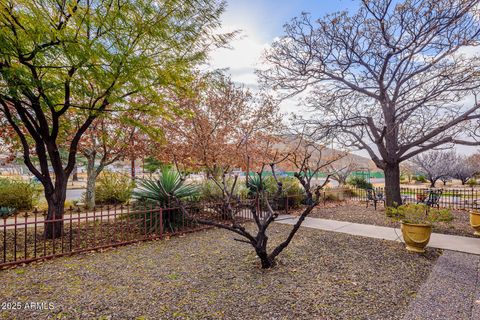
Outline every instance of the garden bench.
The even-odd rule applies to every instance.
[[[464,207],[466,208],[470,208],[476,210],[480,209],[480,204],[477,199],[470,200],[466,199],[464,201]]]
[[[383,196],[383,193],[377,192],[376,193],[374,189],[367,189],[367,203],[366,207],[368,208],[369,203],[372,202],[373,202],[374,208],[376,210],[378,201],[379,202],[383,202],[385,207],[385,200]]]
[[[437,190],[431,189],[429,191],[428,189],[427,195],[425,199],[421,201],[417,201],[417,204],[421,203],[425,204],[430,207],[435,207],[439,208],[439,201],[443,192],[442,188]]]

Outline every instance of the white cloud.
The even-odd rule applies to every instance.
[[[246,25],[239,27],[231,24],[224,27],[224,32],[230,32],[236,30],[241,30],[240,35],[230,43],[230,48],[222,48],[215,51],[210,55],[210,63],[212,68],[225,69],[229,69],[228,73],[230,73],[234,82],[244,83],[245,85],[254,86],[258,84],[254,71],[257,66],[264,49],[269,45],[255,35],[254,28],[251,26]]]
[[[463,47],[458,50],[457,56],[459,55],[463,55],[467,58],[469,58],[478,57],[480,54],[480,47],[478,46],[465,46],[467,47]]]

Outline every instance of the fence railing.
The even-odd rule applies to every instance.
[[[36,211],[28,213],[20,213],[7,217],[0,218],[0,269],[10,266],[67,255],[123,245],[197,231],[210,227],[198,224],[192,217],[221,221],[228,218],[222,214],[224,207],[222,202],[195,202],[186,204],[188,214],[184,215],[181,209],[172,204],[167,208],[130,205],[96,207],[92,210],[87,210],[79,207],[66,209],[64,216],[60,219],[47,219],[46,212]],[[240,220],[247,220],[252,218],[250,210],[253,199],[243,199],[235,203],[235,219]],[[288,214],[289,209],[300,202],[294,199],[284,198],[276,202],[272,209]],[[52,232],[58,236],[47,238],[45,226],[50,223],[61,226],[60,232]]]
[[[480,209],[480,190],[476,188],[434,188],[435,191],[441,190],[441,194],[438,203],[439,207],[459,210],[469,210]],[[351,188],[334,188],[323,191],[324,199],[340,200],[345,199],[356,201],[367,201],[367,191],[364,189],[349,187]],[[428,193],[431,188],[417,188],[403,187],[399,190],[401,191],[402,203],[418,203],[425,199],[428,195]],[[377,194],[382,194],[385,198],[385,187],[375,187],[374,189]]]
[[[67,209],[61,219],[47,220],[46,212],[36,211],[25,213],[18,213],[12,216],[0,218],[0,268],[61,256],[155,239],[202,230],[209,227],[198,224],[193,217],[221,220],[227,218],[222,215],[223,206],[222,202],[190,202],[186,207],[189,213],[186,217],[179,208],[172,204],[166,208],[130,205],[126,206],[103,206],[88,210],[76,207]],[[465,210],[480,209],[480,193],[478,189],[443,189],[439,202],[440,207]],[[359,188],[333,188],[321,190],[322,203],[333,200],[367,201],[367,191]],[[300,195],[276,199],[270,206],[279,213],[288,214],[303,203],[304,197]],[[235,203],[236,219],[251,220],[252,216],[250,209],[253,199],[243,199]],[[428,193],[428,188],[401,188],[403,203],[418,203],[420,195]],[[57,237],[47,238],[45,225],[54,222],[61,222],[61,231]],[[385,194],[384,187],[376,187],[375,192]],[[258,211],[260,215],[266,212],[265,208]],[[253,203],[261,208],[262,203]]]

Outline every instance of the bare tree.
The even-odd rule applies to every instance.
[[[358,164],[354,162],[351,158],[347,163],[342,163],[332,164],[329,171],[331,176],[331,179],[338,182],[339,186],[347,185],[347,181],[350,175],[354,172],[359,169],[359,168]]]
[[[228,172],[224,171],[221,180],[217,180],[213,174],[209,176],[221,190],[223,195],[222,201],[226,209],[227,216],[223,215],[222,218],[229,218],[225,221],[219,221],[215,219],[207,219],[190,215],[188,209],[177,199],[184,214],[191,217],[195,221],[202,224],[210,225],[231,231],[241,237],[234,240],[249,244],[253,247],[261,262],[262,268],[268,269],[275,266],[277,257],[290,243],[305,219],[319,203],[320,191],[328,182],[328,178],[321,184],[314,184],[313,179],[320,169],[330,165],[330,161],[321,161],[318,157],[313,155],[321,149],[312,144],[295,154],[288,153],[282,156],[279,152],[275,152],[271,162],[263,164],[256,173],[261,181],[265,168],[270,167],[271,173],[277,184],[276,192],[272,195],[263,190],[257,190],[255,198],[249,202],[249,209],[257,230],[250,232],[239,218],[242,207],[239,199],[234,195],[237,184],[238,176],[235,176],[233,185],[228,185],[226,177]],[[269,252],[267,246],[269,238],[267,234],[267,230],[271,224],[278,217],[278,213],[272,207],[275,201],[280,198],[283,188],[282,182],[277,177],[275,170],[276,165],[287,160],[294,162],[298,169],[295,176],[303,187],[306,195],[305,203],[308,204],[303,209],[287,238]]]
[[[442,181],[444,187],[445,185],[446,187],[447,182],[451,180],[452,177],[449,175],[445,176],[444,176],[439,179],[440,180]]]
[[[476,162],[476,157],[474,156],[466,157],[468,156],[458,155],[455,160],[454,165],[453,163],[451,175],[452,177],[461,181],[462,185],[465,185],[469,179],[471,179],[474,175],[480,171],[477,163]]]
[[[417,166],[417,170],[425,176],[430,182],[430,187],[435,187],[435,183],[439,180],[450,177],[452,170],[454,162],[455,163],[457,156],[454,151],[437,151],[433,150],[418,155],[412,158],[412,162]]]
[[[474,135],[480,116],[480,105],[477,100],[467,101],[465,97],[477,97],[480,85],[480,57],[478,53],[467,55],[467,50],[479,45],[480,35],[480,21],[478,17],[478,0],[424,0],[399,2],[388,0],[363,0],[357,13],[335,13],[314,21],[309,14],[303,14],[285,25],[285,36],[274,42],[265,57],[270,67],[259,73],[263,83],[276,89],[283,89],[287,98],[302,92],[307,94],[305,101],[316,113],[308,118],[298,118],[300,122],[309,126],[313,136],[329,135],[345,146],[366,150],[377,166],[385,171],[387,205],[401,203],[399,163],[423,152],[447,144],[479,145]]]
[[[412,181],[412,178],[415,174],[416,168],[414,164],[410,161],[405,161],[400,164],[400,170],[401,176],[403,176],[407,178],[409,183]]]

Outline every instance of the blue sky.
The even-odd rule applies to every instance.
[[[350,0],[315,0],[256,0],[230,0],[224,17],[226,22],[230,21],[244,21],[248,24],[257,24],[257,35],[265,41],[270,41],[276,36],[281,35],[283,24],[303,12],[309,12],[318,17],[325,15],[325,14],[357,7],[358,1]]]
[[[256,78],[253,72],[256,67],[262,52],[276,37],[280,37],[283,33],[283,25],[290,20],[304,12],[309,12],[315,17],[321,17],[329,13],[356,8],[359,1],[355,0],[275,0],[229,0],[227,9],[222,19],[223,23],[222,31],[227,32],[237,30],[242,30],[240,37],[231,43],[232,49],[221,49],[212,54],[211,65],[216,68],[228,68],[233,80],[253,87],[256,83]]]

